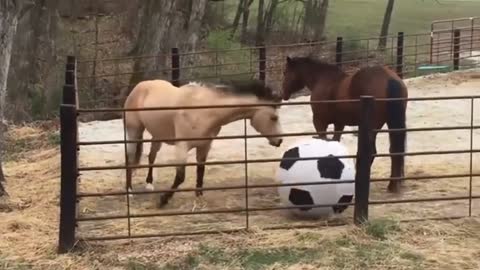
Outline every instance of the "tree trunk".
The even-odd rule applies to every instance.
[[[379,50],[383,50],[386,48],[387,42],[387,38],[389,31],[389,26],[391,21],[391,17],[393,12],[394,4],[395,0],[389,0],[385,12],[383,21],[379,40],[378,47]]]
[[[134,73],[130,80],[129,87],[126,93],[121,94],[124,98],[138,82],[150,79],[170,79],[167,65],[168,55],[172,47],[178,47],[183,50],[187,50],[191,51],[195,49],[199,38],[198,34],[201,30],[203,19],[207,5],[208,0],[180,0],[176,1],[164,0],[146,0],[141,2],[139,12],[140,25],[136,45],[133,51],[133,55],[144,56],[149,56],[136,59],[134,65]],[[182,57],[183,62],[192,60]]]
[[[264,14],[265,16],[264,7],[264,0],[258,0],[258,6],[257,21],[257,25],[255,41],[256,46],[259,46],[264,43],[265,35],[265,19]]]
[[[279,3],[279,0],[271,0],[267,11],[264,17],[265,23],[265,39],[270,34],[273,29],[274,20],[275,16],[274,17],[276,9]]]
[[[234,37],[235,33],[238,28],[243,11],[244,2],[247,0],[239,0],[236,13],[232,24],[232,29],[230,35],[231,40]]]
[[[59,0],[35,0],[35,5],[25,17],[19,22],[17,34],[15,35],[13,52],[8,81],[8,95],[9,105],[7,118],[17,121],[31,120],[31,118],[44,116],[53,110],[57,112],[61,86],[62,85],[58,85],[57,75],[58,73],[56,43],[58,24],[58,4]]]
[[[304,17],[304,21],[303,34],[306,38],[314,41],[318,41],[322,39],[325,27],[326,20],[328,12],[329,0],[309,0],[304,3],[304,10],[305,8]]]
[[[7,91],[7,82],[10,64],[12,49],[12,45],[18,22],[17,2],[12,0],[2,0],[0,3],[0,168],[2,167],[1,160],[1,154],[3,151],[3,138],[5,118],[4,119]],[[4,195],[5,191],[1,182],[6,180],[5,179],[2,168],[1,170],[0,179],[0,196]]]
[[[328,13],[329,0],[323,0],[320,7],[319,14],[317,21],[318,21],[315,33],[315,40],[318,41],[322,40],[326,24],[326,21]]]
[[[240,39],[242,43],[245,43],[247,41],[248,23],[249,19],[250,7],[253,2],[253,0],[246,0],[244,3],[243,13],[242,24],[241,35]]]

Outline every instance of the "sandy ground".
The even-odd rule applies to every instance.
[[[130,199],[130,213],[138,214],[174,211],[192,211],[242,208],[246,206],[245,190],[227,190],[223,191],[206,191],[203,199],[197,199],[193,192],[177,193],[167,209],[155,209],[156,195],[138,195]],[[235,213],[172,217],[141,218],[129,220],[132,234],[181,232],[199,230],[242,228],[246,224],[246,213]],[[470,125],[470,100],[446,100],[440,101],[422,101],[410,102],[408,106],[408,128]],[[409,181],[403,194],[397,197],[386,192],[386,182],[372,184],[371,200],[404,199],[464,196],[469,194],[470,178],[456,178],[452,179]],[[469,72],[459,74],[439,75],[407,80],[410,97],[476,95],[480,89],[480,79],[471,77]],[[405,218],[419,218],[468,215],[469,200],[457,201],[380,205],[371,206],[371,216],[378,217],[390,215]],[[470,148],[470,131],[466,130],[413,132],[408,135],[408,150],[414,152],[444,150],[465,150]],[[406,175],[424,175],[461,174],[469,172],[470,154],[407,157]],[[124,163],[124,146],[119,144],[82,147],[80,154],[81,167],[119,165]],[[125,175],[123,170],[110,171],[90,171],[82,173],[81,192],[121,191],[124,186]],[[80,210],[84,216],[97,216],[127,214],[127,201],[125,196],[118,197],[89,198],[81,199]],[[208,166],[205,175],[205,188],[245,184],[245,165],[229,165],[225,166]],[[87,123],[80,125],[80,141],[123,140],[123,125],[119,120]],[[309,105],[285,106],[279,111],[284,132],[314,132]],[[80,223],[81,236],[126,235],[129,222],[125,220]],[[239,160],[244,158],[244,140],[218,140],[214,142],[208,161]],[[287,146],[300,138],[288,137],[280,148],[271,147],[264,138],[247,140],[248,159],[279,158]],[[287,211],[253,212],[249,214],[249,226],[291,225],[298,222],[290,219]],[[268,207],[281,205],[275,188],[263,188],[248,191],[248,207]],[[273,177],[278,163],[248,164],[248,183],[253,184],[275,183]],[[156,189],[167,188],[171,185],[174,175],[174,168],[161,168],[154,171]],[[390,162],[389,158],[376,158],[373,169],[373,177],[389,177]],[[244,121],[238,121],[225,126],[219,135],[242,135],[244,128]],[[137,190],[144,190],[146,169],[136,171],[133,187]],[[173,147],[164,145],[157,158],[157,163],[168,162],[173,153]],[[344,134],[342,141],[353,155],[356,151],[357,137]],[[388,136],[380,133],[377,140],[378,153],[388,153]],[[195,169],[191,166],[187,171],[186,181],[181,187],[195,187]],[[480,179],[472,178],[473,194],[480,194]],[[350,207],[342,216],[343,221],[350,223],[352,212]],[[479,147],[479,130],[476,130],[473,139],[474,149]],[[148,142],[144,147],[142,162],[146,165],[149,146]],[[478,173],[478,155],[473,155],[473,170]],[[257,134],[253,129],[247,122],[247,134]],[[474,112],[474,124],[480,124],[479,114]],[[189,161],[194,162],[194,149],[190,154]],[[300,97],[295,100],[308,100],[310,97]],[[475,106],[479,109],[480,101],[475,100]],[[473,201],[472,205],[479,205],[479,201]],[[474,209],[473,214],[479,214],[478,209]],[[144,138],[150,138],[147,132]]]
[[[109,264],[110,260],[118,262],[135,253],[140,256],[169,257],[191,250],[193,243],[199,242],[181,241],[173,246],[165,246],[173,238],[168,238],[159,242],[141,242],[137,248],[123,245],[99,244],[93,252],[96,257],[55,256],[58,230],[59,172],[59,147],[34,153],[21,160],[6,163],[7,187],[11,195],[12,212],[0,212],[0,265],[2,259],[27,261],[45,265],[69,265],[73,269],[103,269],[83,265]],[[473,260],[471,265],[475,265],[473,242],[463,241],[447,242],[456,237],[456,233],[450,234],[445,231],[457,229],[461,232],[478,228],[478,223],[460,222],[458,226],[453,223],[445,226],[433,221],[405,229],[412,237],[404,236],[409,245],[439,259],[451,255],[454,249],[461,252],[461,258],[441,269],[463,268],[460,260]],[[191,211],[238,208],[245,206],[245,190],[230,190],[226,191],[207,191],[201,200],[196,198],[193,192],[177,193],[166,209],[155,209],[155,195],[138,195],[130,199],[130,213],[152,213],[174,211]],[[131,234],[186,232],[201,230],[244,228],[246,219],[245,213],[222,214],[130,219]],[[470,125],[470,100],[410,102],[408,109],[408,128]],[[480,77],[478,73],[463,72],[446,75],[438,75],[406,80],[411,97],[479,95]],[[386,193],[386,183],[372,183],[371,199],[377,200],[445,197],[469,195],[470,178],[408,181],[404,193],[398,196]],[[391,216],[402,219],[429,218],[464,215],[468,215],[469,200],[457,201],[380,205],[370,206],[371,218]],[[406,171],[408,175],[432,175],[469,173],[470,154],[408,157]],[[470,149],[470,131],[443,131],[410,133],[408,137],[408,151],[457,150]],[[125,175],[122,170],[82,172],[80,191],[87,192],[120,191],[124,188]],[[124,164],[123,145],[82,146],[80,153],[81,167]],[[86,198],[80,201],[79,208],[81,216],[97,216],[125,214],[127,210],[127,201],[124,195],[116,197]],[[245,184],[244,165],[225,166],[208,166],[205,175],[205,187],[211,187]],[[123,138],[122,125],[120,121],[82,123],[80,127],[80,141],[119,140]],[[285,132],[298,132],[313,131],[310,108],[306,106],[286,106],[281,109],[281,120]],[[126,235],[128,227],[127,219],[98,222],[81,222],[77,234],[81,237]],[[249,214],[250,228],[306,223],[312,225],[320,224],[324,221],[300,221],[292,219],[285,211],[253,212]],[[220,140],[214,142],[209,161],[244,159],[244,140]],[[265,138],[248,140],[248,158],[278,158],[289,144],[301,138],[287,138],[283,146],[277,149],[268,145]],[[267,207],[281,204],[275,188],[254,189],[248,192],[248,207]],[[273,176],[278,163],[250,164],[248,168],[249,184],[274,183]],[[156,169],[154,184],[157,189],[169,187],[173,179],[174,168]],[[386,158],[377,158],[373,170],[373,177],[389,177],[390,160]],[[242,134],[244,125],[242,121],[224,126],[220,135]],[[265,241],[279,241],[291,233],[259,232],[255,237],[261,237]],[[135,190],[144,190],[146,169],[135,172],[134,185]],[[353,155],[356,151],[356,137],[345,134],[342,140]],[[172,147],[164,146],[158,156],[157,163],[167,162],[172,155]],[[379,135],[377,144],[379,153],[388,153],[388,137]],[[195,172],[192,166],[187,172],[187,180],[181,187],[195,187]],[[221,236],[222,241],[233,242],[254,241],[240,234],[236,236]],[[480,178],[472,178],[473,195],[480,195]],[[343,222],[351,223],[353,210],[349,208],[340,218]],[[472,202],[472,215],[480,216],[480,200]],[[473,155],[473,172],[480,173],[478,155]],[[479,149],[479,129],[473,136],[474,148]],[[474,125],[480,125],[479,113],[474,111]],[[144,251],[152,244],[157,248],[156,253]],[[146,144],[142,163],[145,163],[149,145]],[[252,128],[248,125],[248,134],[255,134]],[[475,110],[480,110],[478,99],[475,103]],[[337,229],[325,229],[326,235]],[[188,160],[194,161],[194,151]],[[296,100],[308,100],[307,96]]]

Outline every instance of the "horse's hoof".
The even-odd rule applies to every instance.
[[[196,191],[196,197],[204,196],[203,195],[203,191]]]
[[[387,191],[390,193],[396,194],[400,193],[400,189],[401,189],[399,184],[389,184],[387,188]]]
[[[154,185],[150,183],[147,183],[146,188],[146,190],[153,191],[154,191]]]
[[[158,208],[164,208],[168,203],[169,199],[167,197],[163,196],[162,197],[161,195],[160,200],[158,204]]]

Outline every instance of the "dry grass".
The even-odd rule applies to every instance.
[[[5,169],[8,179],[7,188],[12,196],[1,203],[5,208],[0,214],[0,269],[134,269],[479,269],[480,234],[479,201],[474,201],[473,218],[459,220],[397,223],[399,219],[462,215],[467,214],[468,202],[463,201],[371,206],[373,222],[362,229],[351,225],[351,207],[340,218],[349,224],[341,227],[321,227],[322,221],[308,221],[320,225],[318,229],[263,231],[262,226],[304,223],[293,219],[283,211],[251,213],[250,220],[252,227],[250,232],[227,235],[149,239],[135,241],[89,242],[80,252],[60,256],[56,255],[59,190],[59,147],[47,140],[53,134],[46,127],[33,126],[10,129],[10,141],[22,155],[12,153]],[[132,224],[133,234],[235,228],[243,226],[245,214],[219,214],[145,219],[136,219]],[[207,192],[202,200],[195,200],[192,192],[176,194],[166,211],[192,211],[244,206],[244,192],[240,190]],[[404,199],[408,198],[467,195],[469,179],[447,179],[430,181],[408,181],[405,193],[398,197]],[[438,158],[412,158],[408,160],[407,171],[410,175],[454,174],[468,170],[467,155]],[[475,81],[465,82],[467,76],[452,75],[408,82],[416,96],[429,95],[443,95],[440,86],[459,95],[468,93],[463,87],[473,88]],[[94,172],[82,175],[81,190],[91,192],[121,190],[122,172]],[[82,215],[99,215],[125,213],[125,198],[82,199],[80,206]],[[210,166],[206,173],[206,186],[243,184],[243,166]],[[413,135],[408,149],[416,151],[423,146],[435,146],[441,150],[460,147],[466,135],[450,132],[425,138]],[[122,164],[118,154],[122,146],[107,151],[105,147],[81,150],[82,166]],[[127,225],[124,221],[79,224],[79,235],[100,236],[124,233]],[[249,191],[250,206],[256,207],[277,205],[279,201],[274,188]],[[270,183],[274,166],[252,165],[249,169],[249,177],[253,184]],[[131,201],[133,213],[157,212],[152,196],[136,196]],[[427,126],[433,122],[423,123],[421,115],[441,111],[438,103],[428,108],[412,105],[411,126]],[[256,154],[266,158],[279,155],[262,146],[264,141],[248,142]],[[385,177],[389,170],[389,160],[379,159],[373,169],[375,177]],[[391,195],[385,193],[386,183],[372,185],[372,199],[391,199]],[[169,184],[174,171],[165,169],[159,172],[155,183],[159,188]],[[212,150],[212,160],[221,159],[225,148],[232,142],[218,142],[218,147]],[[447,109],[456,121],[450,125],[460,124],[464,120],[452,105]],[[136,188],[142,187],[146,170],[137,171]],[[194,171],[192,167],[188,172],[189,179],[184,187],[192,186]],[[355,138],[345,137],[345,143],[354,148]],[[441,119],[450,122],[443,113],[435,124],[442,125]],[[478,193],[479,184],[477,179],[473,179],[474,189]],[[158,160],[168,159],[168,150]],[[234,159],[241,157],[241,153],[232,152]],[[474,169],[478,172],[478,162],[475,158]],[[33,266],[21,268],[24,262]],[[81,129],[84,133],[88,128],[87,124]],[[226,174],[229,178],[228,184],[224,179]],[[393,221],[382,219],[391,216]],[[417,89],[427,89],[423,93]]]

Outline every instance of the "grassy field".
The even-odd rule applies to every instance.
[[[428,32],[432,21],[437,20],[453,18],[478,16],[478,10],[480,10],[480,1],[474,0],[463,0],[458,1],[448,0],[396,0],[391,23],[390,32],[395,33],[399,31],[403,31],[410,34]],[[352,36],[367,36],[377,34],[380,30],[387,2],[386,0],[335,0],[330,2],[329,10],[327,20],[327,33],[331,38],[340,34]],[[291,21],[301,13],[303,8],[303,4],[297,1],[290,0],[285,2],[280,5],[277,11],[278,23],[277,29],[280,30],[288,25],[292,25]],[[225,21],[232,22],[236,11],[238,0],[222,4],[218,4],[217,8],[217,12],[224,15]],[[258,9],[256,2],[252,4],[250,15],[249,26],[250,29],[255,29]]]

